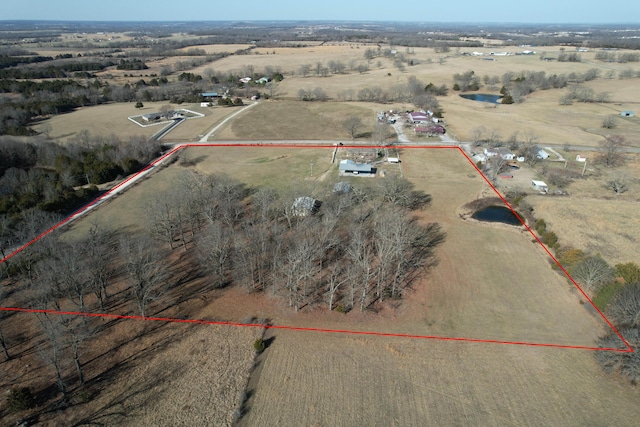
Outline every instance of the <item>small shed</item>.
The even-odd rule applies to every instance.
[[[544,160],[548,158],[549,156],[549,155],[545,150],[541,149],[539,149],[536,154],[536,157],[539,159]]]
[[[532,180],[532,189],[546,193],[547,193],[549,189],[546,183],[543,181]]]
[[[387,160],[390,163],[400,163],[400,159],[397,157],[388,157]]]
[[[619,114],[623,117],[634,117],[634,112],[630,110],[624,110],[626,111],[623,111]]]

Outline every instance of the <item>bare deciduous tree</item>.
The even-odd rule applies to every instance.
[[[311,69],[311,65],[307,64],[304,64],[299,67],[299,73],[302,77],[306,77],[309,73]]]
[[[201,261],[205,268],[213,274],[212,278],[214,287],[223,287],[226,283],[226,271],[229,270],[232,251],[232,229],[217,222],[209,225],[201,234],[197,241],[197,246]]]
[[[163,293],[167,286],[166,282],[168,277],[164,259],[165,255],[157,246],[154,241],[144,237],[134,237],[120,240],[120,254],[124,262],[126,271],[130,282],[129,288],[132,296],[136,301],[141,316],[145,317],[148,304]]]
[[[577,264],[572,271],[572,276],[574,277],[590,291],[593,292],[601,285],[614,279],[614,271],[600,255],[593,256],[587,257]]]
[[[606,129],[613,129],[617,127],[617,118],[614,116],[608,116],[603,119],[602,123],[602,127]]]
[[[627,144],[625,138],[620,135],[609,135],[604,140],[599,143],[598,149],[599,153],[597,159],[602,164],[607,167],[614,167],[618,166],[624,162],[623,151]]]
[[[621,326],[640,327],[640,283],[632,283],[626,285],[615,298],[606,311],[610,316],[610,318],[616,325]]]
[[[352,139],[353,141],[359,134],[359,132],[363,125],[361,118],[356,116],[350,116],[344,120],[342,124],[343,128]]]
[[[487,130],[484,126],[481,125],[476,127],[471,130],[470,138],[473,143],[477,146],[480,145],[486,140]]]

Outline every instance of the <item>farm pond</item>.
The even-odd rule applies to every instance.
[[[522,225],[520,219],[508,208],[504,206],[488,206],[473,213],[472,218],[480,221],[493,222],[500,222],[505,224],[518,226]]]
[[[460,94],[459,96],[463,98],[475,101],[491,103],[495,104],[499,104],[500,100],[503,96],[502,95],[480,94]]]

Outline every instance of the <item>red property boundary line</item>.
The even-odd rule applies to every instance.
[[[327,333],[420,339],[526,346],[597,351],[608,351],[622,353],[634,353],[633,347],[628,342],[572,277],[495,187],[480,170],[464,150],[458,146],[392,146],[358,145],[313,144],[277,143],[251,144],[225,143],[211,144],[184,144],[177,146],[154,161],[137,173],[129,177],[115,186],[107,192],[78,210],[8,255],[0,261],[0,265],[7,261],[50,233],[92,209],[106,198],[119,191],[126,185],[151,169],[161,164],[171,156],[182,149],[190,147],[247,147],[313,149],[318,148],[371,148],[378,149],[383,148],[406,149],[457,149],[467,160],[502,201],[513,213],[582,295],[597,312],[606,323],[621,340],[627,348],[623,349],[547,343],[540,343],[520,341],[508,341],[459,337],[450,337],[379,332],[278,325],[249,324],[223,321],[211,321],[200,319],[185,319],[158,317],[146,317],[131,315],[120,315],[104,313],[91,313],[68,311],[42,310],[17,307],[0,307],[0,311],[10,312],[43,313],[58,315],[68,315],[88,317],[98,317],[112,319],[123,319],[141,321],[218,325],[245,327],[258,327],[262,328]]]

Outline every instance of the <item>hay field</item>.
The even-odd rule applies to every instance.
[[[115,386],[107,389],[83,408],[82,413],[89,414],[88,419],[107,425],[183,426],[204,425],[233,426],[233,413],[246,386],[254,361],[253,341],[262,333],[254,328],[181,325],[169,325],[173,329],[179,330],[178,338],[157,353],[131,363],[131,367],[112,381]]]
[[[536,216],[545,219],[549,228],[557,234],[561,244],[575,247],[595,254],[600,253],[604,259],[613,265],[620,263],[633,262],[638,263],[640,259],[640,225],[638,221],[638,200],[626,200],[622,197],[618,199],[602,199],[573,196],[569,198],[561,198],[529,197],[528,202],[534,207]]]
[[[68,396],[69,405],[57,409],[42,411],[36,416],[37,425],[48,426],[96,425],[169,426],[233,426],[233,414],[238,406],[253,368],[255,355],[252,343],[263,334],[261,329],[253,328],[133,321],[115,322],[104,320],[102,324],[107,326],[100,339],[87,342],[80,355],[87,383],[84,388],[71,390]],[[8,362],[6,374],[0,381],[3,389],[29,384],[35,392],[50,385],[46,383],[51,368],[40,359],[33,343],[23,342],[21,357]],[[34,316],[21,313],[21,334],[38,327]],[[3,425],[18,425],[19,414],[5,414]],[[71,367],[65,363],[65,370]]]
[[[605,425],[634,425],[640,413],[637,403],[640,392],[602,373],[589,352],[568,350],[532,348],[385,338],[360,338],[339,335],[278,331],[268,349],[259,376],[252,378],[254,395],[240,426],[267,425],[293,426],[358,425],[385,426],[436,425],[532,425],[564,426]]]
[[[162,106],[169,102],[144,103],[144,108],[138,109],[134,107],[135,103],[116,103],[80,108],[73,112],[54,116],[33,126],[36,131],[41,132],[48,128],[50,136],[53,140],[64,141],[72,138],[82,131],[87,130],[93,135],[107,136],[112,135],[125,139],[131,136],[141,136],[147,138],[162,129],[163,125],[152,126],[143,128],[128,120],[127,116],[145,114],[159,111]]]
[[[334,141],[339,140],[350,141],[352,137],[343,129],[342,124],[347,117],[356,116],[361,118],[363,125],[359,132],[364,136],[372,132],[375,118],[375,112],[382,106],[373,104],[358,103],[316,102],[292,101],[261,101],[258,105],[235,119],[230,126],[226,126],[214,135],[214,140],[325,140]]]
[[[188,149],[190,158],[197,159],[196,171],[205,174],[226,174],[245,183],[250,186],[263,186],[280,190],[298,186],[312,185],[320,177],[330,170],[337,170],[337,164],[331,165],[332,149],[281,148],[237,147],[205,148],[193,147]],[[311,172],[311,163],[313,163],[313,176]]]

